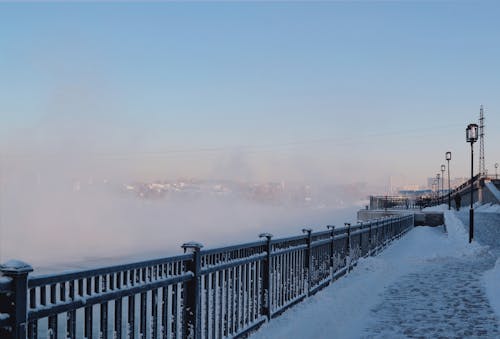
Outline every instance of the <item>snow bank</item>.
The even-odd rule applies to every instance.
[[[493,269],[488,271],[484,274],[483,279],[486,289],[486,293],[493,309],[497,315],[498,322],[500,327],[500,290],[499,286],[500,282],[500,257],[496,262],[496,263]]]
[[[446,204],[442,204],[438,205],[424,208],[423,207],[422,211],[433,212],[439,212],[443,211],[448,210],[448,205]]]
[[[500,202],[500,192],[496,186],[491,182],[485,182],[485,184],[486,186],[499,202]]]
[[[476,255],[483,251],[487,250],[487,247],[481,245],[477,242],[474,239],[470,245],[468,242],[468,234],[461,220],[460,221],[454,212],[449,211],[445,211],[444,215],[447,232],[447,238],[442,246],[449,246],[450,251],[456,251],[454,255],[456,256],[465,255]]]
[[[500,206],[499,204],[495,204],[487,203],[488,204],[484,204],[476,208],[475,209],[476,212],[487,213],[500,213]]]

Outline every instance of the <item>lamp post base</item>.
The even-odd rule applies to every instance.
[[[470,208],[469,215],[469,243],[471,243],[474,236],[473,237],[474,231],[474,209],[472,208]]]

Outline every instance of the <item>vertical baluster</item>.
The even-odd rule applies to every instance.
[[[222,337],[228,335],[226,334],[227,322],[227,316],[228,314],[226,308],[227,304],[226,299],[226,270],[222,270],[221,275],[221,297],[220,295],[221,301],[221,313],[220,332],[220,336]]]
[[[114,303],[114,328],[115,338],[120,339],[122,334],[122,297],[116,299]],[[110,281],[110,288],[113,290],[120,290],[122,286],[122,280],[123,276],[122,272],[118,272],[114,274],[111,274],[112,279]]]
[[[152,303],[151,308],[151,319],[152,333],[151,337],[155,339],[158,338],[158,289],[154,289],[151,293],[151,297]]]
[[[250,264],[248,263],[243,266],[245,272],[244,276],[245,280],[243,285],[245,286],[244,290],[244,294],[243,294],[245,298],[244,301],[245,308],[244,309],[243,321],[245,326],[249,323],[249,317],[250,293],[250,285],[249,280],[250,270],[249,272]]]
[[[253,275],[254,273],[255,261],[247,264],[247,288],[248,292],[247,301],[248,305],[247,306],[247,322],[250,323],[252,322],[254,302]]]
[[[85,307],[84,312],[84,336],[89,339],[93,338],[92,337],[92,322],[93,324],[92,317],[92,306],[87,306],[89,307]]]
[[[84,313],[85,321],[85,335],[88,339],[92,339],[93,321],[93,317],[92,306],[87,306],[89,307],[85,307]],[[86,295],[91,297],[92,293],[92,278],[87,278],[86,281]]]
[[[235,282],[235,332],[237,332],[240,330],[241,314],[241,266],[236,266],[235,269],[235,278],[234,276]]]
[[[248,321],[249,323],[253,321],[254,311],[255,294],[253,282],[254,280],[255,261],[254,261],[248,264],[247,284],[248,292]]]
[[[278,256],[275,256],[271,258],[271,271],[270,278],[271,282],[270,285],[269,292],[271,296],[271,301],[269,306],[271,311],[271,313],[275,311],[277,307],[276,308],[277,302],[276,298],[277,296],[277,275],[278,277],[277,270],[277,264]]]
[[[297,295],[297,265],[296,263],[297,251],[294,251],[290,253],[290,265],[291,269],[290,272],[291,278],[290,276],[291,283],[290,281],[291,298],[295,298]]]
[[[146,294],[145,292],[140,294],[140,333],[139,337],[142,338],[146,338],[147,312],[147,302],[146,297],[147,299],[147,292]]]
[[[252,269],[254,261],[250,263],[246,264],[246,279],[247,299],[246,318],[246,322],[248,325],[251,321],[251,309],[253,306],[253,301],[252,278],[252,274],[253,270]]]
[[[30,339],[34,339],[38,337],[38,322],[36,319],[35,321],[29,322],[28,325],[28,338]],[[37,288],[32,288],[30,289],[29,290],[29,309],[34,309],[37,307],[36,292]]]
[[[115,300],[115,303],[114,308],[115,306],[114,315],[114,329],[116,338],[120,339],[122,336],[122,298],[118,298],[120,299]]]
[[[128,315],[127,319],[128,323],[128,328],[127,330],[129,339],[130,338],[135,338],[135,295],[132,295],[128,297]]]
[[[226,332],[226,336],[230,336],[231,332],[232,324],[231,307],[232,303],[231,292],[231,269],[227,269],[226,271],[225,269],[225,298],[227,325]]]
[[[104,302],[100,304],[100,328],[101,338],[106,339],[107,339],[108,335],[108,302]],[[107,292],[108,288],[108,282],[107,275],[102,275],[100,278],[100,284],[97,285],[98,290],[95,292],[99,293],[103,293]]]
[[[299,296],[301,294],[300,285],[300,265],[301,263],[300,258],[300,254],[301,250],[296,251],[292,252],[293,258],[294,267],[293,272],[294,298],[295,297]]]
[[[285,262],[285,254],[280,254],[278,257],[278,281],[277,279],[278,296],[277,294],[279,308],[282,309],[285,303],[284,295],[285,289],[284,283],[285,283],[284,277],[285,275],[285,266],[284,268]],[[287,249],[296,244],[289,243],[286,247]]]
[[[76,310],[72,310],[72,311],[67,312],[67,337],[72,338],[76,338]],[[72,301],[76,300],[75,299],[75,282],[76,281],[72,280],[69,283],[69,299]]]
[[[52,315],[48,317],[48,334],[50,338],[57,338],[58,323],[58,319],[57,314],[56,315]],[[54,284],[50,285],[50,303],[55,305],[58,301],[57,296],[57,284]]]
[[[241,309],[242,311],[241,302],[241,273],[242,273],[241,266],[236,266],[236,296],[236,331],[237,333],[240,329],[241,325]]]
[[[295,298],[297,294],[296,291],[296,268],[295,263],[296,251],[294,251],[290,253],[290,298]]]
[[[238,304],[238,309],[237,307],[238,313],[238,323],[237,321],[238,328],[238,332],[241,331],[241,327],[243,322],[243,307],[244,309],[243,300],[243,267],[239,264],[236,268],[238,272],[238,281],[237,279],[238,286],[238,290],[237,288],[238,294],[238,300],[237,298]]]
[[[211,333],[213,324],[213,318],[212,320],[213,313],[212,306],[213,308],[212,291],[212,285],[213,273],[212,273],[205,275],[206,279],[205,284],[201,284],[206,290],[205,295],[206,293],[206,303],[205,301],[206,309],[205,308],[206,315],[206,338],[210,338],[212,337]]]
[[[100,330],[101,336],[99,336],[103,339],[107,339],[108,337],[108,304],[109,303],[105,302],[100,304]]]
[[[208,316],[207,311],[207,294],[206,296],[207,291],[206,286],[205,287],[207,277],[203,274],[200,278],[200,304],[199,306],[201,310],[201,314],[200,325],[201,326],[200,333],[202,337],[204,337],[206,333],[207,317]]]
[[[284,281],[284,299],[287,304],[291,299],[292,297],[291,282],[291,256],[294,252],[289,252],[285,254],[284,255],[284,276],[285,274]]]
[[[219,331],[220,327],[219,325],[222,320],[220,317],[220,289],[219,291],[220,285],[220,271],[216,271],[214,274],[214,288],[213,297],[214,313],[214,317],[213,336],[215,339],[219,338]]]
[[[230,323],[230,334],[234,334],[235,330],[235,280],[236,276],[235,275],[234,268],[230,268],[229,271],[228,283],[229,287],[230,294],[229,297],[229,309],[231,322]]]
[[[284,288],[285,302],[287,303],[291,300],[290,295],[290,262],[289,260],[291,252],[289,252],[284,255],[285,266],[284,264],[284,273],[285,271],[284,278]]]
[[[172,286],[168,285],[167,287],[163,287],[162,292],[162,320],[163,334],[163,338],[171,338],[172,320],[172,298],[173,300]]]
[[[280,300],[280,308],[282,308],[285,304],[285,288],[284,283],[285,285],[285,273],[286,269],[285,264],[285,255],[281,253],[280,258],[280,273],[279,280],[280,292],[279,296]]]
[[[243,327],[245,327],[247,323],[248,325],[249,311],[249,284],[248,279],[249,273],[248,271],[249,265],[248,263],[243,265],[244,274],[243,275]]]
[[[83,279],[79,279],[78,282],[78,295],[79,297],[83,297],[84,293],[84,281]]]
[[[40,305],[42,306],[46,306],[47,304],[47,286],[45,285],[41,286],[40,287]]]
[[[273,258],[274,265],[273,263],[273,284],[272,289],[274,303],[273,301],[273,311],[278,311],[280,308],[280,285],[279,281],[280,275],[280,255],[278,255]]]
[[[300,250],[299,252],[300,264],[299,262],[300,267],[300,271],[299,280],[300,290],[302,295],[307,294],[306,277],[306,273],[305,262],[306,264],[305,255],[305,250]]]
[[[94,279],[94,293],[98,294],[101,291],[100,280],[101,277],[99,276],[95,276]]]
[[[172,336],[175,338],[182,338],[180,335],[182,330],[183,329],[178,326],[179,325],[178,318],[184,317],[184,314],[183,314],[178,311],[184,311],[183,307],[181,310],[179,299],[178,297],[180,293],[180,289],[179,284],[176,284],[172,286],[172,322],[171,326],[172,330]]]
[[[175,320],[176,324],[176,338],[182,338],[183,328],[182,324],[183,318],[182,311],[183,313],[182,306],[182,291],[181,293],[182,288],[185,288],[185,284],[183,287],[181,283],[177,283],[176,304],[175,303],[176,310],[176,316]]]
[[[261,315],[260,306],[260,299],[261,293],[260,295],[259,281],[261,276],[260,273],[260,265],[261,261],[259,260],[255,262],[254,269],[253,279],[254,291],[254,303],[253,320],[255,320]]]

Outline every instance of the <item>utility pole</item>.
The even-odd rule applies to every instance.
[[[486,172],[485,162],[484,145],[484,112],[483,105],[480,105],[480,109],[479,128],[480,148],[479,161],[479,174],[484,177],[487,173]]]

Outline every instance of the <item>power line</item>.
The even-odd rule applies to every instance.
[[[281,148],[319,144],[328,144],[335,143],[336,146],[343,146],[357,144],[364,144],[363,139],[371,139],[368,141],[373,142],[372,138],[403,136],[410,136],[414,133],[418,133],[418,136],[426,136],[431,135],[435,132],[440,132],[444,129],[453,129],[457,126],[463,126],[459,123],[445,125],[410,129],[402,129],[395,131],[381,131],[366,133],[348,138],[342,137],[329,137],[292,141],[273,143],[261,144],[212,147],[200,147],[185,149],[176,149],[153,151],[112,152],[80,152],[77,154],[86,156],[104,158],[121,158],[151,156],[172,156],[188,154],[207,153],[213,153],[233,151],[255,152],[272,150]],[[61,153],[37,153],[36,155],[24,154],[4,153],[4,157],[11,158],[30,158],[38,156],[51,157],[56,157],[61,156]]]

